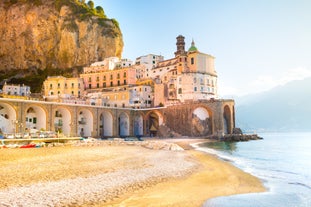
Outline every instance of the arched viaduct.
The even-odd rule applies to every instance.
[[[202,136],[231,133],[235,125],[234,100],[214,100],[199,102],[192,102],[164,107],[143,109],[117,108],[98,106],[58,103],[50,102],[0,98],[0,128],[3,133],[16,133],[27,132],[33,130],[40,130],[53,131],[62,133],[66,136],[103,137],[150,136],[169,136],[165,133],[168,129],[184,136]]]

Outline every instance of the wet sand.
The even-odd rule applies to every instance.
[[[261,192],[265,190],[262,184],[258,179],[215,157],[201,152],[195,151],[187,144],[195,140],[174,140],[188,150],[182,151],[156,150],[138,146],[130,146],[122,144],[118,146],[70,146],[46,148],[22,149],[0,149],[0,206],[201,206],[206,199],[218,196],[254,192]]]

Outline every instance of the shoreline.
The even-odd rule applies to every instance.
[[[122,143],[117,146],[99,146],[94,143],[89,146],[72,146],[50,148],[34,149],[21,149],[21,151],[28,150],[29,154],[19,155],[19,149],[11,149],[11,151],[17,151],[11,161],[5,160],[5,156],[1,158],[0,163],[2,165],[0,179],[6,181],[6,176],[17,170],[28,173],[17,177],[17,181],[5,182],[0,188],[0,195],[7,200],[0,199],[0,204],[15,204],[22,197],[11,194],[14,192],[30,198],[36,196],[32,202],[42,202],[42,190],[48,192],[48,197],[44,197],[44,201],[55,206],[75,205],[80,206],[177,206],[200,206],[210,198],[243,193],[262,192],[266,190],[259,179],[241,170],[229,163],[223,161],[212,155],[194,150],[189,144],[196,142],[209,140],[188,138],[186,139],[155,139],[160,142],[175,143],[184,148],[184,151],[175,151],[156,149],[147,149],[141,146],[129,146]],[[39,172],[27,170],[26,165],[33,165],[32,161],[37,163],[40,167]],[[1,156],[5,151],[10,149],[4,149],[0,152]],[[20,165],[20,169],[16,169],[16,162]],[[77,162],[81,164],[76,167]],[[33,179],[36,173],[37,178]],[[5,172],[6,168],[10,172]],[[68,158],[64,160],[59,158]],[[40,166],[45,164],[48,166]]]
[[[132,193],[128,193],[122,197],[109,203],[100,203],[96,205],[96,207],[105,206],[111,206],[115,207],[120,206],[135,206],[139,207],[150,206],[170,206],[174,207],[187,206],[201,206],[208,200],[212,198],[241,194],[257,193],[266,192],[267,190],[260,179],[226,161],[221,159],[216,155],[197,150],[192,146],[201,143],[215,141],[196,138],[188,138],[186,139],[163,139],[166,141],[172,142],[185,147],[188,154],[194,157],[201,165],[198,170],[180,179],[175,179],[164,182],[143,190]]]

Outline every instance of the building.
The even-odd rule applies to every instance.
[[[150,78],[151,73],[151,69],[155,68],[159,62],[160,62],[164,60],[164,57],[160,55],[150,54],[142,56],[141,56],[137,58],[136,59],[135,63],[136,65],[140,65],[145,66],[138,70],[137,73],[137,78],[139,79]]]
[[[2,93],[5,95],[18,96],[24,96],[29,97],[31,93],[30,88],[30,87],[23,84],[22,85],[12,84],[7,84],[6,81],[2,89]]]
[[[89,70],[93,67],[87,67],[87,69],[85,69],[83,74],[80,74],[80,76],[83,80],[85,87],[85,91],[86,89],[88,93],[94,92],[98,92],[105,88],[107,88],[123,86],[136,83],[136,69],[133,67],[119,68],[112,70],[108,70],[104,67],[94,67],[94,70]]]
[[[196,47],[193,40],[191,46],[186,52],[184,37],[180,35],[177,38],[177,50],[174,58],[159,62],[156,67],[154,67],[149,75],[153,79],[157,79],[156,89],[157,93],[154,98],[164,100],[166,104],[178,102],[208,100],[212,98],[217,98],[217,74],[215,70],[214,63],[215,58],[211,55],[200,52]],[[156,101],[157,104],[160,101]]]
[[[43,86],[43,95],[46,100],[54,101],[57,100],[64,99],[68,99],[81,98],[84,94],[84,86],[83,79],[81,78],[68,78],[61,76],[50,76],[44,81]]]
[[[189,101],[202,101],[217,98],[217,74],[215,70],[214,62],[215,58],[211,55],[200,52],[195,45],[193,39],[189,49],[185,50],[185,37],[178,35],[176,44],[177,48],[174,58],[164,60],[163,56],[159,55],[150,54],[136,58],[134,66],[131,60],[114,57],[107,58],[103,61],[94,63],[88,67],[84,67],[79,79],[74,79],[70,80],[63,77],[50,77],[44,82],[45,96],[56,99],[63,98],[63,102],[70,103],[80,103],[92,105],[98,105],[110,107],[123,107],[142,108],[183,103]],[[69,90],[76,84],[84,89],[85,94],[78,88],[75,90]],[[79,83],[69,82],[73,80],[80,81]],[[81,98],[78,100],[72,98],[72,97]]]

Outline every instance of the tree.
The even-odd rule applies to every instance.
[[[99,16],[104,17],[106,17],[105,13],[102,7],[101,6],[97,6],[96,8],[96,12]]]
[[[88,3],[87,3],[90,9],[94,9],[94,2],[92,1],[88,1]]]

